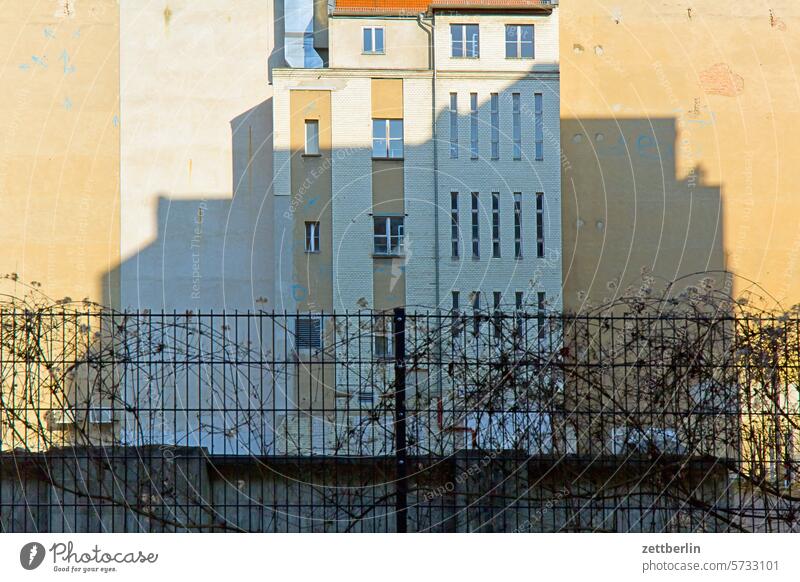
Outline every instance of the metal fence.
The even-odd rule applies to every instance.
[[[570,316],[521,311],[304,313],[116,313],[48,309],[0,312],[0,531],[795,531],[798,527],[797,463],[799,320],[792,318],[622,315]]]

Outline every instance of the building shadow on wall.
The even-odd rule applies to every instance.
[[[190,198],[174,195],[166,190],[142,194],[153,201],[156,238],[123,261],[103,278],[104,304],[123,309],[162,311],[212,309],[262,309],[272,293],[272,252],[272,198],[270,194],[272,175],[272,101],[271,97],[231,120],[232,157],[231,161],[233,181],[231,193],[216,193]]]
[[[564,302],[566,310],[579,312],[594,304],[613,300],[642,283],[643,272],[653,275],[659,287],[678,280],[672,292],[679,292],[703,277],[713,276],[718,286],[730,285],[732,276],[727,270],[723,232],[725,219],[721,186],[708,184],[702,163],[684,163],[693,153],[693,144],[682,143],[677,120],[671,117],[645,119],[577,118],[561,120],[562,158],[562,201]],[[677,175],[678,156],[689,169],[682,177]]]

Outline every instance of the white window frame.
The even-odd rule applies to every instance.
[[[535,160],[540,161],[544,160],[543,139],[543,93],[534,93],[535,115]]]
[[[505,56],[507,59],[526,60],[531,60],[535,58],[535,39],[536,35],[535,26],[532,24],[507,24],[505,28]],[[522,50],[523,42],[522,37],[522,27],[531,27],[531,56],[522,56]],[[512,29],[510,28],[516,29],[516,41],[513,43],[509,43],[508,38],[508,29]],[[515,47],[515,56],[508,56],[508,48],[510,45]]]
[[[367,55],[384,55],[386,47],[386,34],[385,27],[381,26],[364,26],[362,29],[362,54]],[[377,29],[381,31],[382,46],[381,50],[376,50],[376,33]],[[370,41],[372,45],[372,50],[367,50],[364,42],[365,40],[365,33],[369,30],[370,32]]]
[[[460,58],[475,59],[480,58],[480,26],[476,23],[454,23],[450,25],[450,36],[451,58]],[[474,48],[474,54],[470,55],[467,54],[467,48],[468,44],[467,37],[467,28],[471,26],[476,27],[478,32]],[[454,40],[453,31],[460,26],[460,39]],[[454,47],[456,43],[460,44],[461,50],[461,55],[455,55]]]
[[[319,119],[307,119],[305,122],[305,134],[304,155],[311,156],[316,156],[320,155],[319,130]],[[310,133],[309,130],[313,128],[314,132]]]
[[[375,159],[403,159],[404,155],[404,130],[403,119],[389,118],[373,118],[373,138],[372,157]],[[385,155],[376,155],[376,140],[381,140],[385,141]],[[392,122],[399,122],[400,126],[400,137],[392,137],[391,132]],[[382,123],[384,124],[385,138],[375,138],[375,129]],[[392,155],[392,142],[399,142],[400,146],[400,151],[399,155]]]
[[[500,193],[496,191],[491,193],[492,201],[492,258],[501,258],[501,238],[500,233],[501,229],[500,212]]]
[[[305,221],[305,253],[320,253],[320,225],[319,221]]]
[[[404,253],[404,216],[398,215],[379,215],[373,217],[373,254],[379,256],[402,256]],[[385,225],[385,234],[378,235],[376,227],[379,221],[383,221]],[[393,222],[399,222],[398,234],[393,238],[391,231]],[[385,245],[386,251],[378,251],[378,243],[380,237]],[[397,238],[397,245],[392,247],[392,239]]]
[[[458,141],[458,94],[454,92],[450,93],[449,114],[450,136],[450,159],[458,159],[459,150]]]
[[[470,149],[471,159],[478,159],[479,155],[479,143],[478,120],[478,94],[473,91],[470,95]]]
[[[521,93],[512,93],[512,138],[513,142],[512,155],[513,160],[518,161],[522,159],[522,139],[521,116]]]
[[[500,132],[499,127],[500,123],[499,116],[499,93],[492,93],[490,97],[491,117],[491,159],[496,160],[500,159]]]
[[[388,315],[377,315],[373,320],[373,354],[376,359],[394,359],[394,349],[393,336],[394,332],[392,316]],[[378,344],[379,337],[385,341],[385,351],[379,353]]]

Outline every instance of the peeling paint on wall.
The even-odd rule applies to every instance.
[[[700,83],[705,93],[709,94],[733,97],[742,93],[744,89],[744,79],[733,71],[730,66],[724,63],[718,63],[700,73]]]

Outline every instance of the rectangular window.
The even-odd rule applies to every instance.
[[[316,253],[320,251],[319,222],[305,222],[305,251],[308,253]]]
[[[470,93],[470,143],[471,159],[478,159],[478,97],[477,93]]]
[[[493,92],[490,99],[491,103],[491,158],[495,160],[499,159],[499,144],[500,140],[499,119],[499,94]]]
[[[523,292],[517,291],[515,294],[516,323],[516,333],[518,340],[521,340],[522,336],[524,321],[522,316],[523,306]]]
[[[452,299],[452,309],[454,312],[458,312],[460,308],[460,295],[459,291],[452,291],[451,295]]]
[[[458,192],[451,192],[451,252],[452,258],[458,258],[460,255],[460,232],[459,223]]]
[[[515,258],[518,259],[522,258],[522,235],[521,231],[522,217],[522,196],[521,192],[514,192],[513,196],[514,204],[514,238]]]
[[[452,49],[451,56],[454,58],[477,58],[479,55],[479,26],[476,24],[453,24],[450,26],[451,34],[451,43]]]
[[[453,160],[458,158],[458,122],[457,93],[450,93],[450,107],[449,111],[450,121],[450,156]]]
[[[373,158],[383,158],[398,159],[403,157],[403,119],[373,119]]]
[[[399,216],[376,216],[374,219],[374,253],[377,255],[402,255],[404,248],[404,218]]]
[[[384,54],[384,27],[363,27],[363,54]]]
[[[496,338],[499,338],[502,332],[502,314],[501,309],[502,297],[502,293],[498,291],[493,292],[494,329]]]
[[[381,359],[390,359],[394,357],[393,346],[393,324],[391,316],[375,316],[373,323],[373,352],[375,357]]]
[[[530,59],[534,58],[534,25],[506,25],[506,58],[519,58]]]
[[[304,151],[305,155],[319,155],[319,124],[318,120],[305,120],[305,149]]]
[[[522,311],[523,307],[523,292],[519,291],[515,292],[515,309],[518,311]]]
[[[543,95],[539,93],[534,94],[535,106],[535,160],[543,160]]]
[[[536,194],[536,232],[537,254],[537,258],[543,258],[545,249],[543,216],[544,218],[544,211],[543,207],[544,197],[543,193],[540,192]]]
[[[472,249],[472,255],[474,259],[480,258],[479,231],[479,192],[471,192],[471,227]]]
[[[322,349],[322,321],[320,317],[310,316],[298,316],[295,321],[295,343],[297,349]]]
[[[480,291],[475,291],[473,295],[473,302],[472,306],[473,314],[473,332],[476,336],[480,330],[480,320],[479,315],[481,307],[481,295]]]
[[[498,258],[501,256],[500,233],[500,196],[499,192],[492,192],[492,254],[493,258]]]
[[[512,93],[512,118],[513,160],[521,160],[522,156],[521,123],[520,94],[518,93]]]
[[[545,292],[537,292],[537,326],[538,330],[537,334],[540,339],[544,337],[545,333],[546,313],[546,297]]]

